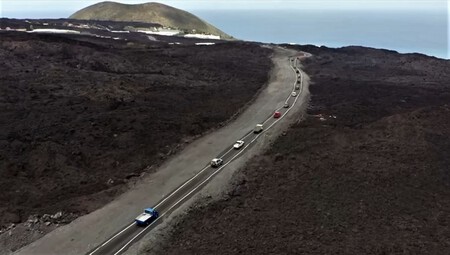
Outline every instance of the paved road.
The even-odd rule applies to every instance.
[[[192,143],[181,152],[162,165],[157,172],[146,177],[135,187],[101,209],[79,218],[70,224],[59,228],[33,243],[17,252],[17,254],[85,254],[96,250],[96,254],[112,254],[124,251],[128,246],[165,219],[168,215],[197,191],[222,168],[214,169],[206,166],[213,157],[222,156],[226,164],[240,152],[244,152],[252,147],[251,141],[259,135],[249,134],[256,123],[265,122],[266,129],[278,120],[271,117],[276,108],[285,113],[291,109],[282,108],[287,97],[291,105],[299,97],[289,97],[297,78],[287,57],[294,55],[295,51],[284,50],[276,48],[273,58],[274,66],[268,86],[259,94],[257,98],[237,119],[226,126],[203,137]],[[160,219],[146,229],[136,227],[133,223],[133,219],[145,208],[153,205],[160,213]],[[236,151],[224,147],[224,145],[232,146],[233,142],[245,136],[247,148]],[[183,183],[195,176],[193,180],[184,185]]]
[[[298,58],[294,57],[285,60],[289,61],[292,71],[296,78],[294,83],[287,85],[292,87],[292,92],[287,94],[282,107],[273,110],[281,113],[281,118],[274,118],[272,113],[265,119],[253,124],[263,124],[264,130],[260,133],[255,133],[251,130],[242,137],[236,138],[245,142],[243,147],[239,149],[234,149],[232,144],[216,157],[223,159],[224,164],[220,167],[216,168],[212,167],[206,162],[206,166],[195,175],[176,189],[166,197],[160,201],[153,207],[160,213],[160,217],[156,219],[153,223],[146,227],[139,227],[133,222],[108,239],[103,243],[88,253],[90,255],[112,254],[117,255],[123,252],[146,233],[150,231],[165,219],[165,217],[202,188],[212,178],[232,161],[238,157],[254,144],[263,133],[271,129],[274,125],[288,114],[292,107],[296,107],[297,102],[303,89],[303,84],[302,73],[297,67]],[[291,94],[296,92],[297,96]],[[289,107],[284,107],[285,103]]]

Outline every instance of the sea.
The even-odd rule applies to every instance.
[[[318,46],[339,47],[355,45],[394,50],[403,53],[420,53],[445,59],[449,59],[449,22],[447,9],[440,10],[316,10],[191,10],[191,12],[230,35],[238,39],[271,43],[313,44]]]
[[[362,9],[347,10],[329,9],[275,9],[271,10],[263,9],[244,10],[236,9],[185,9],[237,39],[270,43],[312,44],[317,46],[340,47],[354,45],[395,50],[402,53],[412,53],[416,52],[445,59],[450,59],[449,42],[449,18],[450,4],[448,8],[419,10],[415,8],[408,10],[395,9],[391,10],[378,9],[374,10]],[[38,12],[24,13],[21,9],[14,13],[1,13],[1,7],[0,14],[7,14],[12,17],[23,18],[31,18],[44,17],[49,18],[68,17],[74,10],[66,10],[62,12]]]

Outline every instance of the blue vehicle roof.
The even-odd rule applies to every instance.
[[[147,212],[152,213],[156,210],[155,209],[150,207],[145,209],[144,208],[144,212]]]

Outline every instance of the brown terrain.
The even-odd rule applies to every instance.
[[[0,34],[0,57],[2,61],[0,68],[0,187],[0,231],[5,236],[15,225],[22,223],[43,233],[47,231],[46,226],[67,223],[106,204],[132,185],[139,176],[153,171],[159,164],[205,132],[221,126],[233,117],[250,102],[267,81],[271,63],[269,57],[271,51],[254,44],[240,42],[220,43],[211,46],[175,45],[159,42],[147,43],[102,39],[92,37],[43,35],[9,32]]]
[[[399,54],[395,52],[358,47],[333,49],[304,46],[295,49],[311,52],[314,56],[304,61],[304,69],[311,78],[311,100],[308,119],[292,126],[286,134],[280,137],[266,153],[253,159],[241,172],[235,186],[218,201],[198,204],[174,226],[161,246],[146,249],[149,254],[376,254],[449,254],[450,248],[450,62],[417,54]]]

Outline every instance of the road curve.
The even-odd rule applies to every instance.
[[[265,131],[269,130],[279,121],[287,115],[300,97],[294,97],[290,95],[297,83],[297,58],[292,62],[287,58],[295,52],[277,49],[274,58],[275,67],[271,75],[271,82],[254,103],[235,121],[226,127],[204,137],[190,145],[181,153],[173,158],[156,173],[148,178],[135,189],[122,196],[116,201],[89,215],[82,217],[71,224],[58,229],[34,243],[20,250],[17,254],[120,254],[136,241],[162,221],[175,209],[199,190],[213,177],[233,160],[238,157],[253,145],[262,134],[255,134],[251,132],[255,124],[264,122]],[[132,219],[140,213],[142,209],[150,206],[156,207],[160,214],[160,218],[145,228],[135,226]],[[219,168],[212,168],[207,165],[211,159],[218,156],[223,158],[225,164]],[[234,150],[230,147],[238,138],[245,141],[245,147],[240,150]],[[282,117],[276,120],[272,117],[274,110],[282,111]],[[303,79],[300,79],[300,88],[297,92],[303,91]],[[290,108],[282,108],[285,102],[290,104]],[[302,74],[299,70],[300,78],[302,78]],[[109,219],[114,219],[111,224]]]
[[[256,134],[250,131],[242,137],[235,139],[245,141],[245,146],[239,150],[234,150],[232,144],[222,153],[216,156],[224,160],[224,164],[218,168],[207,166],[200,170],[199,172],[176,189],[166,197],[160,201],[153,207],[160,212],[160,217],[158,218],[148,226],[144,228],[136,226],[133,221],[129,225],[108,239],[103,243],[88,253],[88,255],[103,255],[112,254],[116,255],[120,254],[124,251],[146,233],[152,229],[164,219],[172,211],[198,191],[212,178],[236,158],[240,156],[250,146],[262,135],[273,127],[277,123],[285,117],[296,104],[300,96],[293,97],[291,94],[293,92],[301,94],[303,89],[303,83],[302,74],[297,67],[298,58],[291,58],[291,67],[294,75],[297,76],[297,71],[301,73],[292,85],[292,91],[288,94],[284,103],[290,104],[288,108],[280,107],[273,110],[281,112],[281,117],[276,119],[271,115],[264,120],[253,124],[264,123],[265,128],[263,132]],[[299,89],[295,89],[297,84],[300,86]]]

